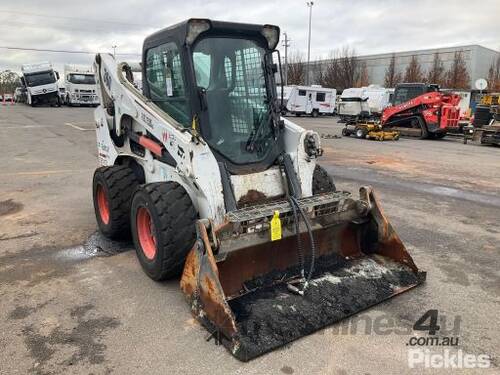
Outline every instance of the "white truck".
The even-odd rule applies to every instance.
[[[68,64],[66,64],[64,70],[65,88],[64,99],[64,103],[69,106],[78,105],[87,105],[96,106],[100,103],[96,91],[96,85],[95,76],[91,66]]]
[[[34,107],[39,104],[47,104],[61,106],[61,101],[59,95],[59,89],[58,84],[59,74],[53,68],[51,62],[39,62],[41,63],[26,64],[22,65],[21,69],[22,73],[21,81],[26,90],[26,103]]]
[[[333,115],[336,108],[336,89],[330,88],[326,88],[316,85],[311,86],[284,86],[284,106],[286,108],[286,112],[292,114],[299,116],[303,114],[315,117],[321,114]]]

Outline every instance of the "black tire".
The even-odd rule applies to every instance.
[[[367,132],[365,129],[361,128],[357,128],[355,131],[355,134],[356,138],[362,139],[366,138]]]
[[[183,187],[177,183],[171,181],[169,182],[153,183],[144,185],[137,190],[133,198],[131,211],[132,233],[137,255],[142,268],[149,277],[157,281],[178,276],[182,271],[185,260],[194,243],[196,236],[195,222],[198,216],[189,196]],[[143,249],[139,231],[141,226],[139,218],[141,210],[146,210],[149,216],[151,233],[154,237],[154,254]]]
[[[95,214],[99,229],[106,237],[114,239],[122,238],[126,238],[130,236],[130,210],[132,197],[139,184],[137,178],[132,169],[126,166],[99,167],[94,173],[93,184],[93,197]],[[101,198],[101,194],[104,194],[104,198]],[[105,214],[106,208],[107,205],[107,215]]]
[[[337,191],[333,179],[327,172],[324,168],[317,164],[315,168],[313,173],[312,190],[313,195],[329,192]]]
[[[348,129],[344,127],[342,130],[342,136],[350,136],[350,134],[348,130],[346,130]]]
[[[314,109],[311,114],[312,117],[315,118],[319,116],[319,111],[316,109]]]

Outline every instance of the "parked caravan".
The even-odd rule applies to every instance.
[[[321,114],[331,115],[335,112],[336,106],[336,90],[331,88],[324,88],[320,86],[289,86],[284,88],[284,101],[286,101],[285,109],[287,113],[298,115],[311,115],[312,117],[316,117]]]

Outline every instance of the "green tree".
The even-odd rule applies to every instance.
[[[14,93],[15,88],[21,85],[20,80],[20,78],[18,74],[9,70],[5,70],[1,72],[0,73],[0,92],[1,94],[8,93]]]

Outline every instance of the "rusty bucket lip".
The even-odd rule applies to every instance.
[[[422,284],[426,278],[426,272],[419,270],[397,234],[389,223],[382,210],[375,194],[370,187],[361,187],[360,192],[360,200],[350,202],[361,202],[360,208],[365,211],[369,220],[377,224],[375,231],[378,247],[376,251],[382,259],[387,258],[405,268],[402,272],[415,275],[410,279],[402,278],[400,282],[395,282],[392,288],[381,293],[371,294],[372,298],[363,299],[360,303],[352,306],[352,310],[343,311],[339,314],[332,313],[321,326],[315,326],[305,333],[290,337],[282,342],[257,349],[250,347],[246,348],[237,318],[228,303],[249,294],[247,293],[233,295],[227,293],[220,278],[224,272],[223,265],[227,259],[217,260],[214,251],[219,245],[219,234],[227,230],[232,223],[226,222],[216,228],[210,220],[202,219],[197,222],[197,234],[198,238],[189,255],[181,282],[181,287],[187,297],[194,315],[212,334],[216,333],[225,347],[239,360],[246,361],[264,354],[281,346],[331,325]],[[339,225],[341,231],[343,225],[352,225],[354,233],[360,233],[361,227],[365,222],[350,221]],[[383,279],[383,285],[387,285],[393,276],[389,276]],[[212,278],[214,283],[203,283],[204,278]],[[369,281],[369,285],[376,290],[378,284]],[[364,257],[373,255],[363,249]],[[248,274],[235,280],[246,280]],[[331,232],[330,236],[338,236],[338,232]],[[329,291],[336,295],[335,290],[330,287]],[[242,254],[246,252],[246,247],[236,251],[242,250]],[[237,290],[236,282],[231,290]],[[335,230],[329,226],[326,231]],[[266,261],[265,255],[260,261]],[[397,276],[398,272],[389,274]],[[340,251],[339,255],[347,256]],[[412,284],[406,286],[407,281]],[[240,256],[235,252],[235,257]],[[228,262],[225,267],[230,267]]]
[[[423,271],[416,271],[417,282],[408,286],[395,289],[393,293],[362,308],[348,313],[337,319],[332,319],[331,321],[304,334],[283,342],[278,345],[262,348],[263,350],[257,352],[255,351],[249,352],[242,341],[242,333],[238,330],[234,336],[228,337],[223,334],[216,335],[218,331],[214,324],[203,315],[197,315],[196,318],[210,333],[207,339],[208,342],[212,337],[217,345],[221,343],[235,358],[243,362],[247,362],[266,354],[274,350],[310,335],[337,324],[346,319],[369,309],[379,304],[387,301],[400,294],[404,293],[421,285],[426,281],[427,272]]]

